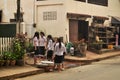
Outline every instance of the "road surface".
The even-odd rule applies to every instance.
[[[53,72],[46,73],[30,76],[26,77],[17,79],[15,80],[120,80],[120,56],[119,56],[117,57],[116,57],[109,59],[98,62],[95,62],[89,65],[81,66],[65,70],[66,71],[58,72],[57,71]]]

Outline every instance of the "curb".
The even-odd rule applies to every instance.
[[[44,73],[44,70],[40,69],[38,70],[37,70],[26,72],[15,74],[7,76],[1,77],[0,76],[0,80],[15,80],[13,79],[18,78],[28,76],[37,74],[42,73]]]
[[[38,69],[36,70],[25,72],[20,73],[6,76],[0,77],[0,80],[14,80],[14,79],[28,76],[38,74],[43,73],[46,71],[43,69]],[[120,54],[115,54],[113,55],[106,56],[100,57],[99,57],[92,59],[87,59],[81,60],[75,59],[65,58],[65,61],[77,62],[81,62],[82,64],[80,66],[91,64],[93,62],[97,62],[98,61],[107,59],[112,57],[119,56],[120,56]],[[68,67],[67,69],[71,68],[72,67]],[[76,67],[76,66],[75,65],[75,67]]]
[[[103,57],[99,57],[94,59],[90,59],[80,60],[73,59],[65,58],[65,61],[70,61],[74,62],[72,61],[77,62],[84,62],[83,66],[84,65],[85,65],[89,64],[93,62],[97,62],[98,61],[107,59],[112,57],[119,56],[120,56],[120,54],[116,54],[114,55]]]
[[[98,58],[91,60],[93,62],[103,60],[110,58],[117,56],[120,56],[120,54],[118,54],[114,55],[105,57]]]

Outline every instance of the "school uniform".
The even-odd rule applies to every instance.
[[[50,39],[49,41],[48,39],[47,51],[48,49],[47,54],[47,58],[48,60],[52,60],[53,53],[54,47],[54,42]]]
[[[40,51],[38,52],[42,55],[45,55],[45,51],[46,41],[47,41],[45,36],[41,37],[40,36],[39,43],[39,47]]]
[[[55,54],[54,63],[58,64],[63,63],[64,57],[64,52],[66,52],[66,49],[64,44],[62,42],[61,44],[61,48],[59,48],[59,43],[56,43],[54,53],[55,51]]]
[[[35,38],[34,36],[33,40],[33,44],[35,53],[34,52],[35,56],[39,55],[39,41],[36,36]],[[36,50],[35,48],[36,46]]]

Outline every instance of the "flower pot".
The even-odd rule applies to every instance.
[[[15,66],[16,62],[16,60],[11,60],[10,63],[11,66]]]
[[[5,60],[5,66],[9,66],[10,64],[10,60]]]
[[[16,65],[20,66],[24,66],[25,64],[25,63],[24,59],[18,59],[20,60],[16,60]]]
[[[4,64],[4,60],[0,60],[0,66],[1,68]]]

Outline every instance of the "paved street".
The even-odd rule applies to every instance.
[[[64,71],[60,72],[53,72],[40,74],[36,75],[30,76],[23,78],[15,79],[18,80],[119,80],[120,78],[119,73],[120,75],[120,56],[118,57],[116,57],[109,59],[98,62],[93,63],[90,65],[82,66],[74,68],[68,69]]]

